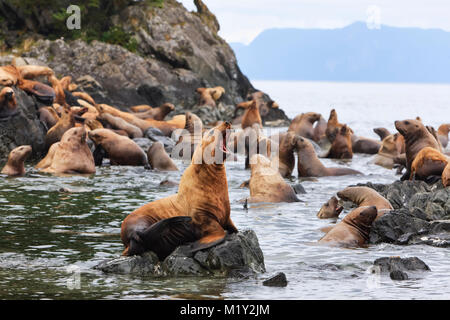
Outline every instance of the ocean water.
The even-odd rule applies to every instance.
[[[288,183],[302,183],[307,193],[299,197],[305,202],[259,205],[252,205],[245,211],[239,200],[250,195],[248,190],[239,188],[240,184],[250,178],[250,172],[244,169],[244,158],[240,155],[237,162],[226,163],[231,207],[231,216],[238,229],[254,229],[264,254],[267,273],[250,279],[196,278],[190,277],[155,279],[150,277],[141,277],[105,274],[92,268],[103,260],[119,257],[123,249],[120,237],[120,225],[127,214],[150,201],[174,194],[178,188],[158,186],[161,181],[168,178],[177,181],[188,164],[175,160],[181,171],[168,173],[149,171],[136,167],[105,166],[97,169],[96,175],[60,177],[38,173],[29,163],[26,176],[18,178],[0,177],[0,288],[0,299],[243,299],[450,299],[450,250],[421,245],[399,246],[388,244],[371,245],[366,248],[347,249],[318,246],[316,241],[323,236],[320,228],[332,225],[337,221],[317,219],[316,214],[323,203],[338,191],[352,184],[368,182],[390,183],[399,178],[394,172],[372,164],[373,156],[356,154],[352,161],[346,162],[322,159],[326,166],[350,167],[365,173],[359,176],[327,177],[305,181],[294,178]],[[376,138],[371,129],[382,125],[393,131],[393,121],[420,116],[426,124],[436,125],[450,121],[450,85],[381,84],[257,81],[254,85],[270,94],[290,117],[302,112],[314,111],[322,113],[327,120],[331,107],[336,108],[340,121],[349,124],[358,135]],[[370,267],[375,259],[386,256],[419,257],[430,266],[432,272],[411,274],[409,280],[397,282],[384,275],[378,276],[370,273]],[[274,272],[284,272],[289,282],[286,288],[264,287],[261,282]],[[287,128],[265,128],[267,135]],[[69,188],[71,193],[58,192],[60,188]],[[79,286],[73,283],[74,276],[79,280]]]

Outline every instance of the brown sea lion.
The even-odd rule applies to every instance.
[[[335,226],[324,236],[319,240],[319,244],[324,244],[332,246],[347,247],[360,247],[367,243],[371,227],[373,222],[377,217],[377,208],[373,205],[368,207],[358,207],[344,217],[344,219]]]
[[[391,169],[394,167],[395,163],[394,159],[400,156],[400,151],[399,153],[398,145],[396,144],[394,135],[391,134],[384,138],[382,142],[381,148],[375,157],[374,162],[377,165],[382,166],[386,168]]]
[[[31,80],[20,80],[18,87],[29,94],[34,96],[41,102],[47,105],[52,105],[55,100],[56,94],[53,88],[43,83]]]
[[[153,108],[147,111],[143,112],[134,113],[135,116],[141,119],[150,119],[162,121],[169,113],[175,110],[175,106],[173,104],[169,103],[165,103],[157,108]]]
[[[406,159],[406,172],[401,178],[402,181],[408,179],[411,174],[411,167],[415,157],[423,148],[428,147],[434,148],[440,151],[440,148],[438,143],[434,136],[427,130],[421,121],[415,120],[404,120],[402,121],[395,121],[395,127],[404,138],[405,139]]]
[[[232,125],[227,122],[212,129],[205,134],[200,145],[195,150],[192,162],[182,175],[177,194],[147,204],[137,209],[124,219],[121,229],[121,238],[125,248],[123,255],[132,255],[141,254],[146,251],[154,251],[162,261],[167,256],[178,246],[190,242],[196,242],[190,246],[190,251],[195,251],[207,248],[223,241],[227,231],[233,233],[238,232],[230,217],[230,206],[225,166],[223,162],[226,158],[226,134]]]
[[[379,128],[374,128],[373,131],[380,137],[380,141],[383,141],[387,136],[391,135],[390,131],[388,129],[381,127],[377,127]]]
[[[442,174],[442,182],[444,187],[449,187],[450,185],[450,162],[444,169],[443,173]]]
[[[17,85],[18,82],[21,77],[20,73],[19,72],[14,66],[8,65],[6,66],[1,66],[0,69],[0,85],[5,86],[12,86]]]
[[[341,199],[345,201],[350,201],[361,207],[375,206],[378,212],[377,215],[377,219],[379,218],[387,212],[393,210],[393,208],[389,201],[372,188],[361,186],[362,187],[348,187],[341,191],[337,192],[337,196]]]
[[[313,129],[313,136],[312,140],[316,142],[317,143],[321,144],[326,138],[327,121],[320,115],[320,117]]]
[[[3,118],[8,117],[17,113],[17,102],[14,90],[12,88],[8,87],[4,87],[0,92],[0,118]]]
[[[203,124],[201,119],[196,115],[188,111],[185,115],[185,125],[184,129],[182,133],[178,138],[178,140],[176,144],[178,152],[174,150],[173,154],[177,158],[183,159],[187,159],[187,156],[191,159],[197,145],[201,143],[203,132]],[[184,151],[189,151],[189,154],[184,156]]]
[[[60,118],[58,114],[53,107],[42,107],[38,109],[39,116],[39,120],[43,123],[44,123],[47,128],[52,128],[58,122]]]
[[[257,100],[253,100],[248,106],[245,110],[244,114],[243,115],[241,125],[242,129],[244,129],[248,127],[250,127],[255,124],[258,124],[262,129],[262,122],[261,117],[259,111],[259,107],[256,101]]]
[[[143,137],[143,133],[141,129],[139,128],[119,117],[114,116],[111,114],[107,113],[103,113],[98,116],[98,119],[105,121],[111,125],[113,129],[122,130],[124,130],[130,138],[138,138]]]
[[[170,157],[165,151],[164,146],[161,142],[154,142],[148,150],[147,153],[148,162],[153,169],[157,169],[161,171],[178,171],[178,167],[176,165]]]
[[[1,171],[1,174],[5,174],[9,176],[21,176],[25,175],[25,171],[24,162],[32,152],[32,147],[28,145],[24,145],[18,147],[14,149],[9,153],[7,162]]]
[[[297,139],[301,137],[296,135],[293,131],[287,131],[289,132],[279,134],[279,142],[278,153],[272,157],[272,161],[278,165],[279,172],[282,177],[286,178],[291,177],[295,166],[295,156],[294,152],[297,148]],[[271,139],[274,139],[275,137],[271,135]]]
[[[317,113],[311,112],[303,113],[295,117],[292,121],[287,131],[291,131],[298,135],[310,139],[314,139],[314,129],[313,125],[320,119],[321,115]]]
[[[295,192],[291,186],[285,182],[283,178],[278,171],[278,168],[272,166],[272,162],[264,156],[259,154],[254,154],[250,160],[251,176],[249,184],[250,192],[250,197],[247,202],[270,202],[274,203],[281,202],[299,202]]]
[[[134,106],[130,107],[130,110],[135,113],[141,112],[145,112],[151,110],[152,108],[151,106],[147,105],[136,105],[138,106]]]
[[[89,103],[90,105],[95,106],[96,104],[95,100],[87,93],[83,92],[72,92],[72,95],[85,101]]]
[[[55,92],[55,97],[54,102],[59,104],[64,107],[66,104],[67,106],[65,93],[60,81],[59,81],[53,74],[48,76],[48,80],[52,87]]]
[[[75,126],[75,117],[81,115],[88,110],[84,108],[78,110],[74,110],[67,108],[62,108],[61,116],[57,123],[52,127],[48,131],[45,138],[45,142],[47,149],[54,143],[60,141],[64,133],[71,128]]]
[[[373,154],[377,154],[381,147],[381,142],[379,141],[363,137],[352,135],[352,150],[354,153]]]
[[[330,110],[330,115],[327,123],[326,134],[327,137],[331,144],[333,142],[335,138],[337,133],[341,128],[344,124],[339,123],[337,113],[335,109]]]
[[[438,138],[443,148],[446,148],[448,144],[449,138],[448,139],[448,134],[450,130],[450,124],[443,124],[439,126],[437,133]]]
[[[213,97],[214,91],[209,88],[197,88],[196,91],[199,95],[199,100],[198,105],[202,106],[204,105],[212,107],[216,107],[216,102]]]
[[[336,218],[337,218],[342,211],[344,206],[340,206],[339,203],[338,199],[334,196],[323,205],[322,206],[317,214],[317,217],[321,219]]]
[[[184,128],[186,123],[186,119],[185,115],[177,115],[172,118],[172,119],[165,121],[154,120],[150,119],[144,120],[145,121],[152,127],[156,128],[162,131],[165,136],[171,137],[171,136],[175,130]]]
[[[304,138],[298,136],[297,143],[298,165],[298,177],[313,177],[334,176],[349,175],[358,174],[362,174],[361,172],[348,168],[328,168],[323,165],[317,156],[311,142]]]
[[[435,148],[425,147],[417,154],[412,163],[411,168],[411,174],[409,180],[423,180],[428,181],[428,179],[433,179],[433,177],[441,177],[443,172],[449,161],[448,157],[437,150]]]
[[[132,114],[133,113],[124,112],[114,107],[110,106],[106,104],[96,104],[95,107],[101,115],[103,113],[108,113],[116,117],[119,117],[142,130],[142,132],[144,132],[152,126],[152,124],[145,120],[139,118]]]
[[[352,134],[351,129],[346,126],[348,125],[343,125],[334,135],[334,139],[332,143],[331,147],[326,157],[326,158],[339,159],[352,159],[353,157],[352,141],[351,140]]]
[[[103,157],[109,158],[111,165],[148,166],[147,156],[145,153],[134,141],[127,137],[117,134],[111,130],[107,129],[98,129],[89,131],[88,136],[96,144],[96,151],[94,152],[95,160],[95,164],[100,166],[102,163]]]
[[[54,75],[54,74],[53,70],[49,68],[44,66],[32,65],[24,65],[22,66],[16,66],[16,69],[19,71],[21,78],[26,79],[33,79],[40,76],[50,76]]]
[[[71,76],[64,76],[64,77],[60,79],[60,83],[64,91],[65,90],[70,91],[69,88],[71,84],[72,78]]]
[[[42,172],[57,174],[90,174],[95,173],[95,165],[93,156],[86,141],[87,135],[84,127],[78,127],[69,129],[65,132],[60,141],[52,145],[47,155],[36,167],[41,169]]]

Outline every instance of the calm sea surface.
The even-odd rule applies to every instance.
[[[176,193],[177,187],[160,187],[158,183],[167,178],[178,181],[183,171],[172,173],[152,172],[133,167],[102,167],[92,176],[56,177],[39,173],[29,164],[27,176],[18,178],[0,177],[0,299],[22,298],[27,299],[182,299],[187,298],[234,299],[450,299],[450,250],[425,246],[399,246],[383,244],[357,249],[347,249],[323,247],[315,244],[322,235],[320,228],[333,224],[333,221],[317,219],[316,214],[322,204],[338,191],[349,185],[361,182],[390,183],[399,178],[394,172],[371,164],[374,156],[356,155],[352,161],[347,163],[325,159],[326,166],[347,166],[364,172],[364,176],[331,177],[301,182],[308,193],[301,196],[302,203],[255,206],[245,212],[239,200],[249,195],[249,191],[238,186],[251,175],[244,168],[244,158],[240,156],[238,162],[226,163],[231,205],[231,216],[238,228],[255,230],[262,248],[268,273],[254,279],[180,278],[159,279],[104,274],[91,268],[103,260],[118,257],[123,249],[119,234],[121,221],[133,210],[148,202]],[[383,126],[393,131],[393,120],[420,117],[425,123],[436,126],[444,122],[450,122],[450,85],[333,83],[311,82],[283,82],[255,81],[255,87],[270,94],[291,118],[300,112],[319,111],[327,119],[331,108],[336,108],[340,122],[349,124],[358,135],[376,138],[371,128]],[[394,282],[388,276],[374,277],[368,270],[374,260],[386,256],[416,256],[424,260],[433,272],[412,276],[410,280]],[[274,288],[262,286],[261,281],[271,274],[280,271],[286,273],[289,283],[286,288]],[[71,286],[74,272],[79,272],[80,288]],[[59,188],[69,188],[73,193],[60,193]],[[188,164],[177,161],[178,166],[184,170]],[[267,129],[267,134],[287,128]],[[299,183],[296,178],[289,183]]]

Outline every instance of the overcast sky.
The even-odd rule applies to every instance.
[[[263,30],[271,28],[284,28],[288,27],[301,28],[339,28],[356,21],[370,21],[392,26],[430,28],[438,28],[450,31],[450,0],[444,0],[339,0],[202,0],[218,18],[221,28],[219,34],[229,42],[238,42],[249,43]],[[192,0],[179,0],[190,10],[196,10]]]

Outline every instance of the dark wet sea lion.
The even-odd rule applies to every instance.
[[[377,208],[373,205],[368,207],[358,207],[344,217],[344,219],[335,226],[324,236],[319,241],[320,244],[324,244],[332,246],[347,247],[360,247],[367,243],[369,237],[369,233],[373,222],[377,216]]]
[[[332,109],[330,112],[330,115],[327,123],[326,134],[327,137],[331,144],[333,142],[335,138],[337,133],[341,128],[344,124],[339,123],[336,110]]]
[[[2,169],[1,173],[10,176],[24,176],[25,172],[24,162],[32,152],[32,147],[28,145],[23,145],[25,146],[20,146],[14,149],[9,153],[8,158],[6,165]]]
[[[293,131],[284,133],[281,133],[278,135],[279,139],[279,143],[278,154],[273,157],[273,161],[278,162],[278,166],[281,176],[286,178],[291,176],[295,166],[295,157],[294,152],[297,148],[297,140],[299,137]],[[275,138],[272,135],[271,139]]]
[[[223,162],[226,158],[226,143],[225,139],[227,132],[231,127],[231,123],[225,123],[212,129],[205,134],[200,145],[196,149],[190,166],[186,169],[181,178],[177,194],[147,204],[137,209],[124,219],[121,229],[121,238],[125,248],[123,255],[132,255],[141,254],[146,251],[153,251],[162,260],[178,246],[190,242],[194,242],[190,247],[192,252],[207,248],[223,241],[227,231],[233,233],[238,232],[230,217],[230,206],[225,167]]]
[[[381,147],[381,143],[378,141],[371,139],[363,137],[355,137],[355,139],[352,139],[352,149],[353,153],[373,154],[377,154]]]
[[[56,94],[55,90],[51,87],[43,83],[31,80],[21,80],[19,84],[19,88],[32,95],[36,97],[37,100],[44,104],[48,105],[52,105],[56,100]]]

